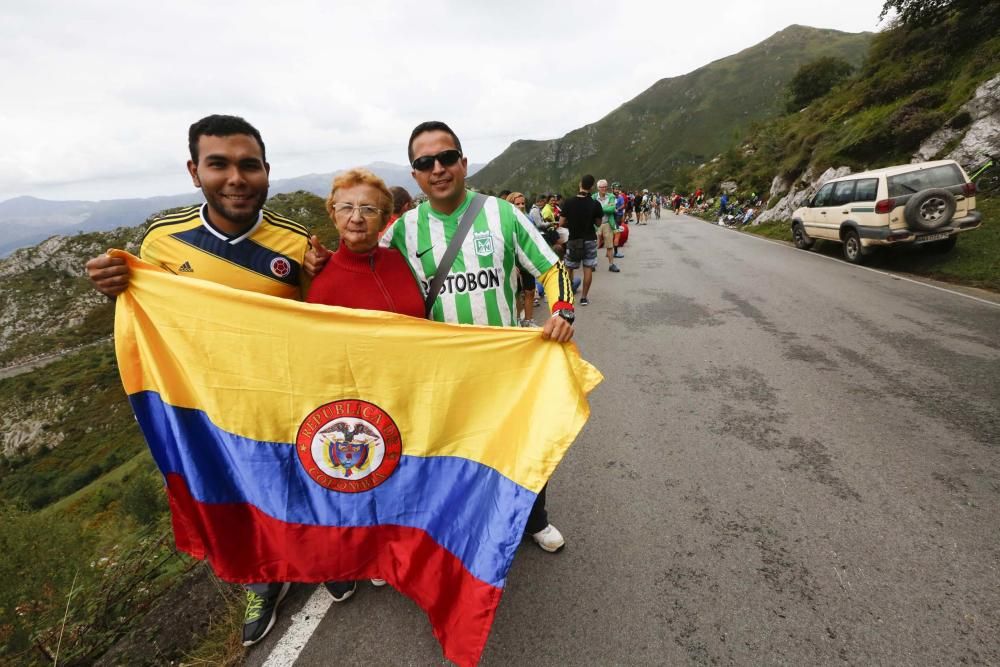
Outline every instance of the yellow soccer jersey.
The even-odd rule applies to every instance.
[[[306,277],[301,264],[309,246],[307,230],[301,225],[266,209],[262,210],[256,224],[238,237],[230,237],[213,226],[205,215],[206,204],[190,207],[154,221],[146,231],[140,246],[140,257],[146,261],[164,268],[178,275],[198,278],[245,290],[286,298],[301,300],[305,292],[303,285]]]

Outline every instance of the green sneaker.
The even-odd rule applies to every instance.
[[[290,583],[269,585],[267,592],[259,595],[248,587],[246,591],[247,595],[247,605],[243,628],[243,647],[251,646],[264,638],[273,627],[277,617],[277,607],[286,595],[290,587]]]

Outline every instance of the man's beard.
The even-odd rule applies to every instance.
[[[243,226],[249,226],[257,222],[261,210],[267,199],[268,193],[268,188],[264,188],[259,194],[252,210],[247,212],[232,209],[224,196],[209,196],[203,189],[203,194],[211,207],[222,214],[226,219],[233,223]]]

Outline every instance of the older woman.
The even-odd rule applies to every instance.
[[[378,247],[378,238],[393,212],[393,197],[386,185],[377,175],[363,168],[355,168],[337,175],[326,203],[326,208],[340,235],[340,246],[314,280],[307,295],[307,302],[353,308],[387,311],[423,318],[425,314],[424,298],[407,264],[397,250]],[[356,581],[326,582],[326,586],[335,601],[342,602],[352,596],[356,589]],[[373,585],[380,586],[386,583],[383,579],[372,579]]]
[[[378,238],[393,212],[393,197],[386,185],[377,175],[363,168],[355,168],[337,175],[326,203],[327,210],[340,235],[340,245],[321,272],[315,278],[307,295],[308,302],[347,307],[393,312],[421,318],[425,316],[423,295],[407,264],[398,251],[379,247]]]

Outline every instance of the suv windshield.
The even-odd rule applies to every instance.
[[[897,197],[915,193],[930,188],[945,188],[951,186],[963,184],[965,181],[957,165],[951,164],[891,176],[887,177],[888,197]]]

